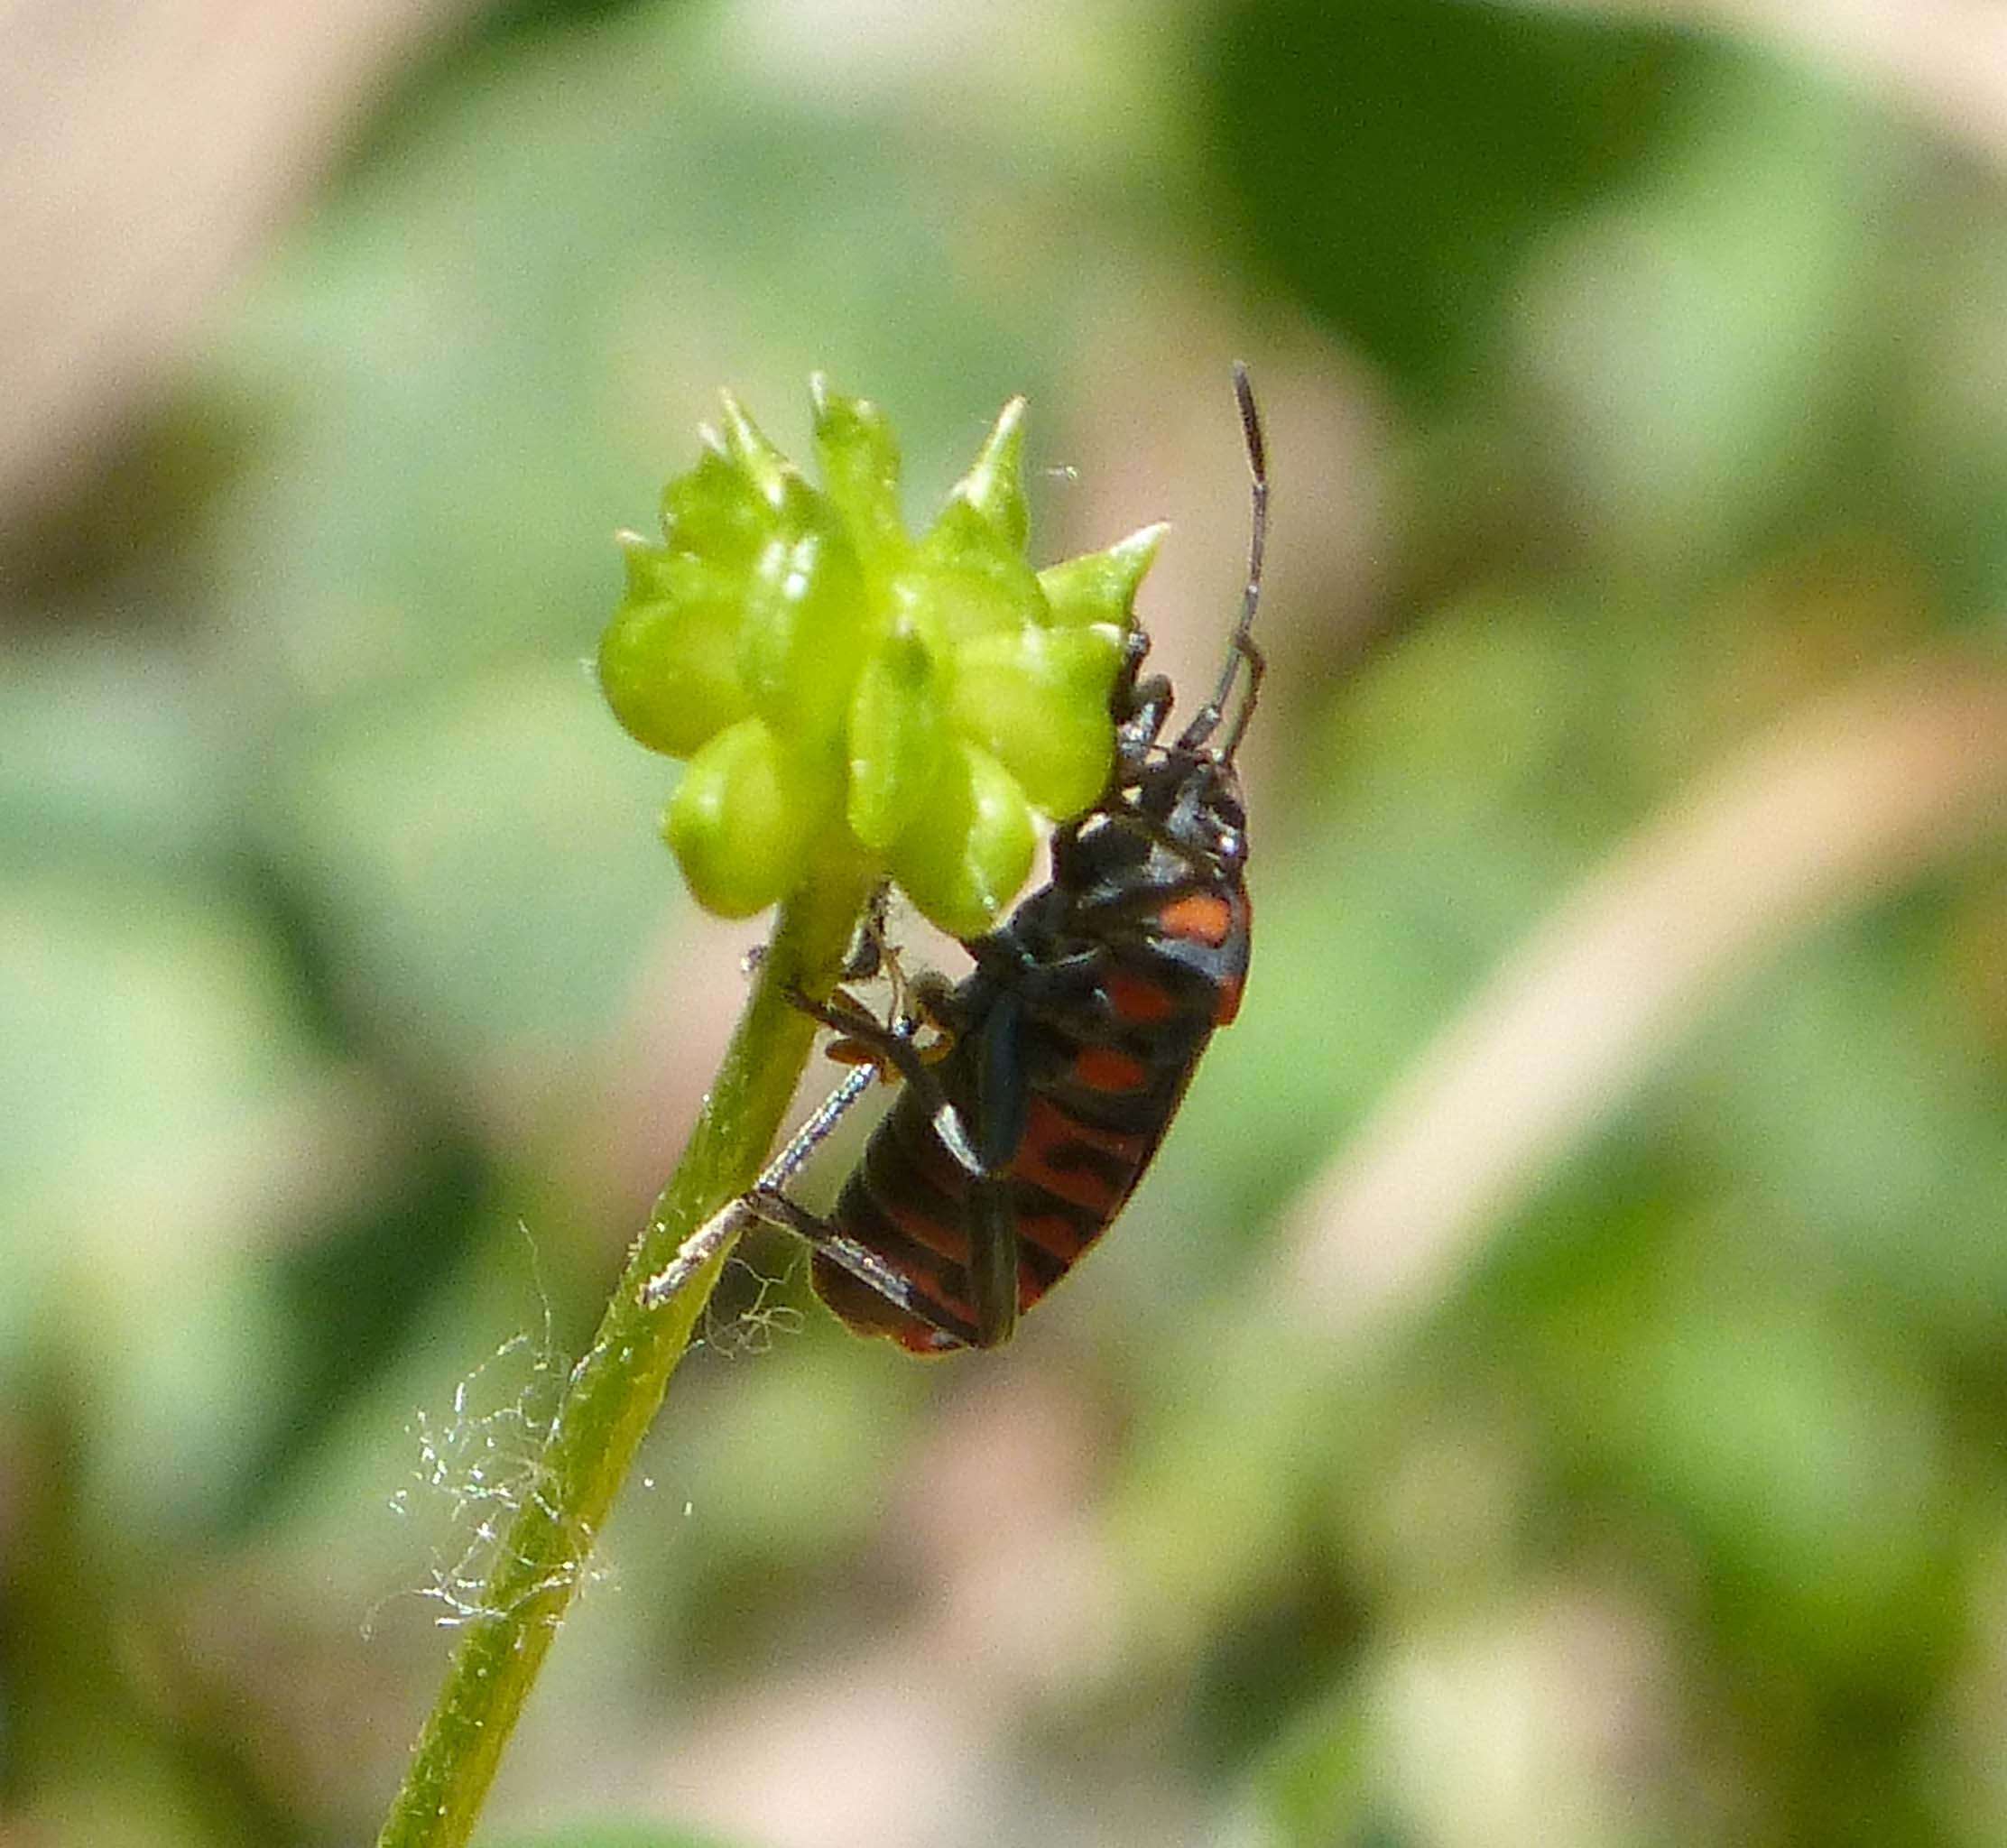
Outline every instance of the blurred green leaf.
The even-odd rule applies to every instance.
[[[1928,903],[1912,903],[1857,922],[1792,957],[1785,971],[1763,984],[1762,1003],[1734,1025],[1711,1032],[1697,1053],[1694,1096],[1682,1113],[1686,1133],[1716,1150],[1794,1226],[1814,1226],[1825,1258],[1873,1295],[1893,1323],[1984,1351],[2007,1338],[2007,1240],[1993,1234],[1994,1212],[2007,1195],[2007,1124],[2001,1109],[1997,1057],[1965,1017],[1934,999],[1943,977]]]
[[[1465,386],[1535,243],[1559,222],[1636,180],[1706,63],[1700,42],[1669,28],[1634,25],[1479,0],[1283,0],[1243,7],[1225,37],[1215,96],[1217,126],[1245,234],[1289,287],[1408,385],[1436,393]]]
[[[413,689],[334,721],[303,725],[256,812],[269,845],[347,966],[339,974],[376,1012],[376,1024],[393,1040],[421,1040],[459,1060],[481,1061],[553,1035],[569,1038],[610,1016],[625,991],[639,936],[682,901],[669,866],[644,848],[658,790],[634,778],[634,750],[606,721],[589,676],[575,660],[520,664]]]
[[[1371,1825],[1375,1798],[1372,1744],[1357,1687],[1347,1684],[1333,1696],[1306,1705],[1285,1732],[1262,1755],[1252,1781],[1252,1793],[1265,1838],[1281,1848],[1313,1848],[1313,1844],[1346,1843],[1348,1848],[1399,1848],[1408,1838],[1400,1832]]]

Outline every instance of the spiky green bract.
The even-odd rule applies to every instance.
[[[981,934],[1023,884],[1033,854],[1036,814],[1063,821],[1087,809],[1105,790],[1114,749],[1109,707],[1139,585],[1165,529],[1151,526],[1110,548],[1036,573],[1023,556],[1029,519],[1022,482],[1024,401],[1011,401],[934,523],[916,541],[900,519],[898,445],[875,405],[836,393],[819,377],[810,383],[821,488],[809,483],[728,394],[695,467],[664,490],[662,544],[624,534],[628,589],[599,647],[600,680],[617,719],[642,744],[689,762],[662,828],[698,901],[725,916],[744,917],[794,894],[823,863],[891,873],[926,916],[957,937]]]

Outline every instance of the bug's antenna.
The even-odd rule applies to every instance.
[[[1178,750],[1191,752],[1205,745],[1220,725],[1242,661],[1249,670],[1245,695],[1223,746],[1214,753],[1221,762],[1232,762],[1254,707],[1265,666],[1264,657],[1252,638],[1252,628],[1258,607],[1265,553],[1269,490],[1264,439],[1246,365],[1236,360],[1232,370],[1251,480],[1252,513],[1248,571],[1240,614],[1230,640],[1229,651],[1213,696],[1196,715],[1179,740]]]

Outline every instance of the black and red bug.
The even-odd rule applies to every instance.
[[[1136,629],[1111,698],[1117,750],[1108,788],[1095,807],[1054,835],[1051,881],[1025,899],[998,929],[967,943],[976,967],[959,984],[934,991],[926,1012],[948,1037],[944,1055],[930,1062],[914,1045],[909,1023],[890,1030],[846,996],[804,1007],[908,1079],[825,1222],[770,1187],[747,1198],[754,1212],[799,1231],[812,1245],[815,1290],[848,1326],[922,1354],[999,1345],[1110,1224],[1133,1192],[1167,1130],[1212,1033],[1235,1018],[1250,959],[1245,818],[1235,757],[1257,698],[1264,661],[1250,634],[1260,596],[1269,490],[1262,432],[1244,366],[1234,378],[1253,484],[1252,534],[1246,589],[1214,694],[1170,744],[1161,739],[1174,695],[1165,677],[1138,678],[1149,640]]]

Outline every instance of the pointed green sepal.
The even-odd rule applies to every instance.
[[[827,825],[834,784],[804,770],[762,720],[750,717],[721,732],[692,757],[663,817],[662,830],[698,903],[718,915],[735,918],[751,916],[788,895],[802,879],[817,831]]]
[[[872,402],[831,392],[825,375],[817,373],[810,380],[816,448],[828,497],[847,526],[852,543],[866,573],[880,580],[891,575],[909,556],[912,548],[899,513],[900,457],[895,439],[881,410]]]
[[[911,626],[902,626],[874,650],[858,679],[850,713],[847,816],[852,831],[865,846],[880,853],[886,851],[931,797],[949,735],[939,672],[926,643]]]
[[[694,468],[672,480],[662,492],[661,513],[664,531],[671,550],[702,555],[719,564],[748,569],[773,529],[773,512],[747,474],[730,458],[715,431],[705,430],[705,447]]]
[[[1036,576],[1021,553],[1008,546],[996,528],[967,502],[952,498],[919,545],[913,562],[893,581],[892,593],[895,608],[939,646],[953,648],[978,635],[1008,633],[1049,621],[1049,607]]]
[[[991,754],[959,740],[946,752],[940,777],[927,803],[893,847],[890,865],[898,882],[925,916],[952,935],[967,939],[985,933],[1028,877],[1037,841],[1030,806],[1018,782]]]
[[[1022,460],[1026,400],[1021,395],[1010,401],[1002,410],[974,464],[952,492],[952,499],[974,509],[994,529],[1007,548],[1021,554],[1029,532],[1029,513],[1022,485]]]
[[[1170,527],[1165,522],[1142,528],[1105,550],[1068,559],[1038,573],[1039,583],[1048,601],[1052,623],[1060,625],[1110,624],[1125,628],[1132,624],[1134,596]]]
[[[753,421],[729,390],[720,393],[724,444],[728,456],[771,508],[781,509],[791,484],[801,480],[796,468]]]
[[[1106,788],[1114,752],[1108,701],[1123,654],[1124,632],[1109,624],[1073,629],[1029,629],[1013,635],[978,638],[957,652],[951,712],[957,733],[986,748],[1015,777],[1031,804],[1055,819],[1068,819],[1091,807]]]

